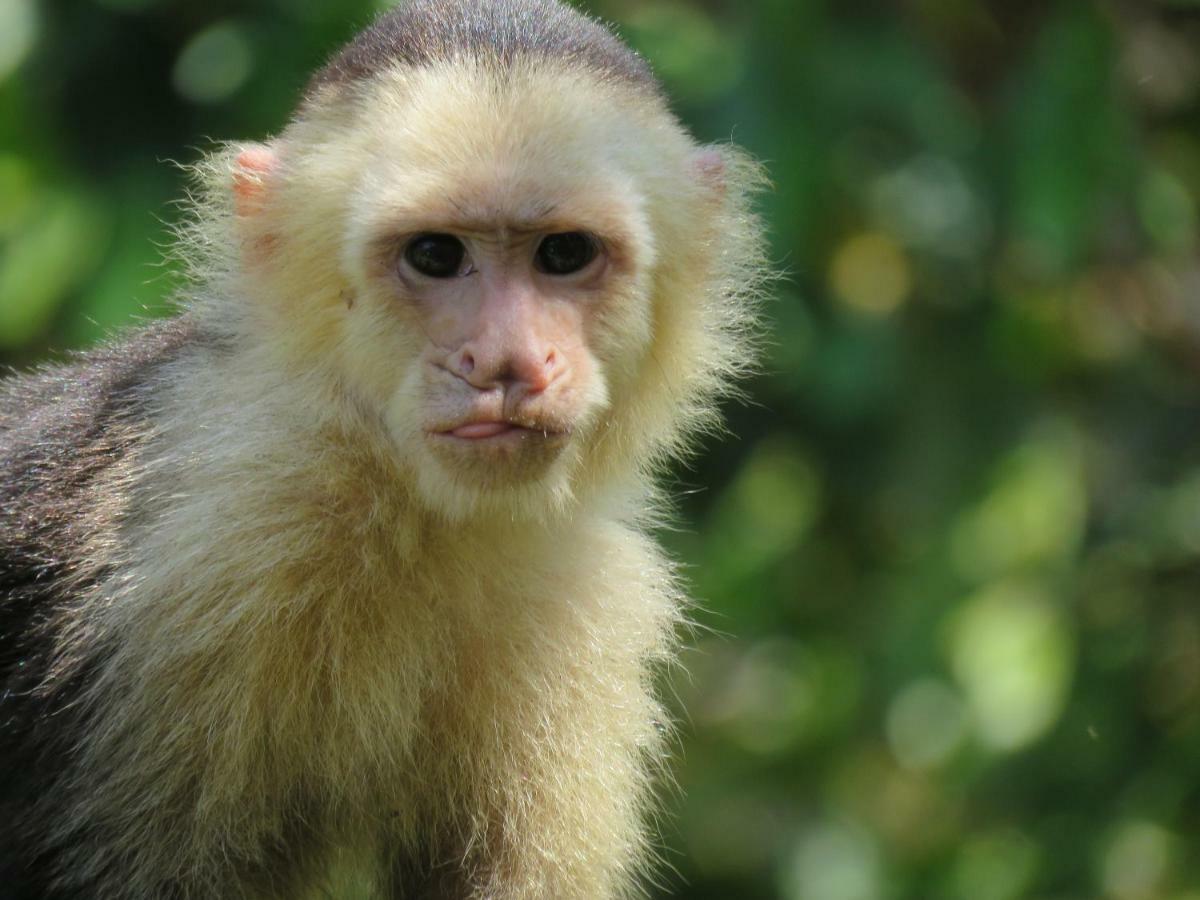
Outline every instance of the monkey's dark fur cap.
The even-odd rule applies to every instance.
[[[311,78],[304,95],[310,99],[325,86],[368,80],[396,63],[418,67],[467,56],[508,66],[518,58],[550,58],[584,68],[603,77],[620,80],[657,93],[662,90],[647,63],[600,24],[577,11],[552,0],[408,0],[382,16],[350,42]]]

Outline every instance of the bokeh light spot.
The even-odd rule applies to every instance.
[[[1068,558],[1079,547],[1086,515],[1087,499],[1081,450],[1077,438],[1068,426],[1049,429],[1022,444],[1001,464],[995,484],[979,505],[966,513],[956,529],[951,543],[955,561],[964,575],[981,580],[1031,566]]]
[[[875,900],[882,896],[880,863],[877,850],[869,835],[861,828],[853,825],[828,822],[811,828],[802,834],[793,853],[784,878],[784,896],[793,900]]]
[[[38,201],[40,188],[29,161],[23,157],[5,154],[0,156],[0,238],[8,238],[21,230],[26,219]]]
[[[1170,172],[1157,167],[1146,174],[1137,196],[1139,215],[1143,225],[1159,246],[1167,253],[1182,253],[1194,249],[1197,236],[1197,215],[1196,202],[1186,185]]]
[[[1037,872],[1040,853],[1039,847],[1020,831],[1008,829],[987,833],[968,839],[960,849],[950,874],[948,895],[955,900],[1015,900],[1023,896]]]
[[[858,311],[876,315],[883,315],[892,312],[904,302],[912,288],[912,275],[907,255],[895,240],[883,233],[865,233],[853,237],[843,243],[834,254],[830,269],[829,279],[834,293],[848,306]]]
[[[895,233],[907,243],[944,256],[973,257],[983,248],[989,229],[984,208],[969,185],[961,169],[947,158],[924,154],[879,179],[871,187],[871,201],[875,216],[887,230]]]
[[[1163,494],[1160,503],[1153,505],[1153,517],[1158,521],[1168,540],[1187,555],[1200,555],[1200,471],[1193,471]]]
[[[714,566],[737,577],[753,572],[784,554],[794,551],[815,520],[821,501],[821,482],[808,457],[799,445],[792,441],[765,441],[753,451],[743,469],[718,502],[708,529],[710,549]]]
[[[222,22],[207,28],[194,35],[179,55],[172,73],[172,83],[179,93],[192,102],[205,104],[216,103],[233,95],[248,79],[253,67],[253,54],[250,42],[241,26],[233,22]]]
[[[34,43],[38,32],[38,23],[33,0],[0,0],[0,82],[8,77],[23,61]]]
[[[88,202],[70,193],[48,197],[29,217],[19,235],[8,243],[0,260],[0,347],[18,347],[41,335],[48,327],[66,294],[93,272],[107,244],[106,224]]]
[[[1161,889],[1172,865],[1174,853],[1174,838],[1169,832],[1154,823],[1142,821],[1129,821],[1119,826],[1112,838],[1101,862],[1101,881],[1105,895],[1120,900],[1152,900],[1160,895]]]
[[[995,750],[1012,751],[1033,743],[1059,719],[1066,700],[1074,666],[1074,641],[1063,616],[1044,592],[1030,583],[1006,582],[986,587],[955,614],[949,631],[953,672],[966,692],[980,740]]]
[[[931,769],[945,762],[961,744],[966,732],[966,712],[962,700],[952,687],[937,679],[921,679],[906,686],[891,703],[887,712],[886,731],[889,745],[898,762],[906,768],[917,770]]]
[[[720,653],[718,670],[701,668],[697,676],[706,679],[692,712],[699,725],[720,728],[731,742],[750,752],[764,756],[779,755],[832,733],[852,716],[861,694],[860,678],[853,657],[839,646],[808,646],[793,640],[778,638],[760,641],[734,657]]]
[[[705,10],[700,5],[667,1],[661,2],[639,3],[629,8],[627,37],[642,49],[655,63],[655,68],[661,77],[671,85],[674,93],[696,101],[711,99],[732,87],[740,74],[741,60],[730,34],[722,31]]]
[[[1193,99],[1200,84],[1200,65],[1194,45],[1185,31],[1170,28],[1148,17],[1134,22],[1126,39],[1121,65],[1130,87],[1160,110],[1170,110]]]

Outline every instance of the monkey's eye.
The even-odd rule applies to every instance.
[[[428,277],[437,278],[449,278],[459,274],[467,251],[461,241],[453,235],[440,233],[420,234],[408,243],[404,251],[404,258],[417,272]]]
[[[549,235],[543,238],[535,253],[535,265],[538,270],[551,275],[567,275],[579,271],[588,265],[598,255],[598,245],[594,237],[582,232],[564,232]]]

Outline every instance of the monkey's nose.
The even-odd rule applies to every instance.
[[[449,358],[448,367],[452,372],[465,380],[474,372],[475,366],[475,362],[473,354],[469,351],[465,349],[460,349]]]
[[[546,390],[559,374],[558,360],[559,356],[556,350],[552,347],[547,349],[545,357],[538,363],[535,358],[524,362],[519,368],[511,360],[508,372],[508,382],[522,386],[530,393],[536,393]]]
[[[467,346],[454,353],[448,362],[449,370],[468,383],[482,391],[500,387],[508,390],[516,388],[528,393],[540,393],[550,386],[562,371],[562,355],[553,347],[545,348],[533,354],[523,347],[521,351],[490,355],[480,348]]]

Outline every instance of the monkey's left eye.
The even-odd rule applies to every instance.
[[[543,238],[535,253],[535,265],[540,271],[552,275],[566,275],[579,271],[587,266],[597,255],[599,251],[596,239],[584,232],[564,232],[549,235]]]
[[[466,254],[466,249],[460,240],[453,235],[440,233],[430,233],[417,236],[406,245],[404,252],[404,258],[416,271],[428,277],[437,278],[449,278],[459,274]]]

